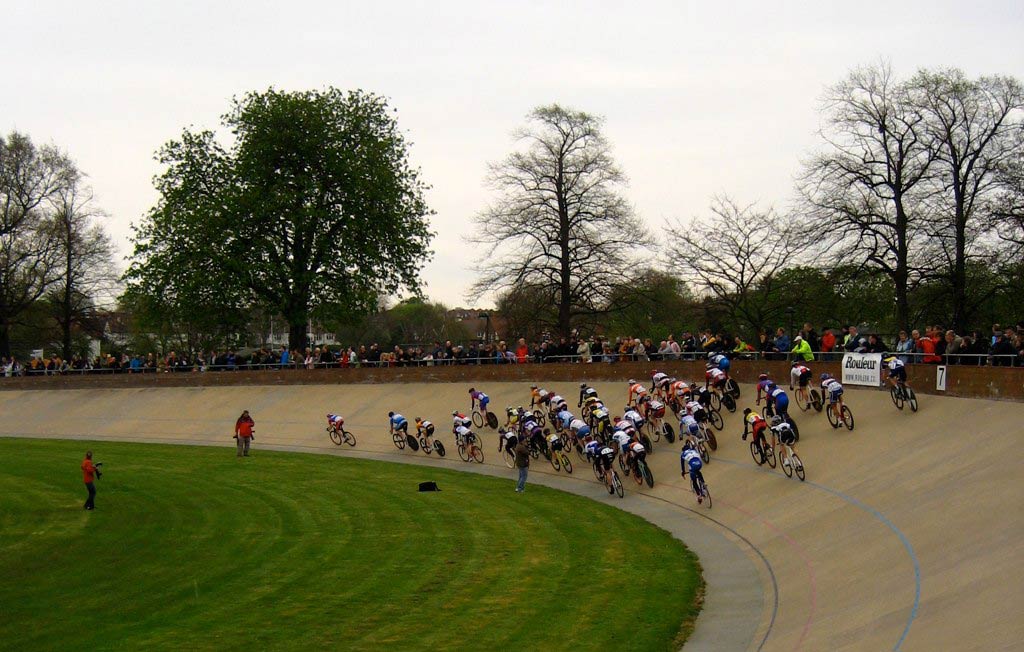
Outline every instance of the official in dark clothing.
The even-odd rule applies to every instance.
[[[87,451],[85,458],[82,463],[81,467],[83,474],[83,480],[88,492],[88,497],[84,505],[84,510],[95,510],[95,504],[94,504],[96,492],[94,479],[97,473],[96,467],[92,461],[92,451]]]

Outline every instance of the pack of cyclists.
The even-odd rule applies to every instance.
[[[566,399],[555,391],[530,384],[530,407],[505,407],[505,425],[499,429],[498,451],[511,450],[520,440],[546,452],[576,451],[594,464],[595,472],[613,493],[613,463],[616,459],[628,473],[654,452],[644,431],[660,433],[669,408],[678,417],[681,475],[688,476],[699,503],[703,501],[706,490],[702,469],[708,463],[707,436],[711,416],[718,420],[716,427],[722,428],[720,405],[712,396],[726,392],[730,362],[728,356],[714,355],[707,360],[703,385],[678,379],[660,370],[652,370],[650,386],[631,378],[627,383],[627,399],[620,414],[613,416],[595,387],[581,382],[577,403],[578,413],[571,410]],[[790,413],[790,394],[766,372],[758,377],[754,405],[766,405],[762,414],[747,407],[743,412],[743,442],[752,436],[751,444],[764,455],[776,451],[784,469],[800,463],[795,447],[800,435]],[[802,410],[806,409],[815,383],[810,361],[799,360],[792,363],[788,384]],[[831,411],[835,428],[844,409],[844,388],[838,380],[826,372],[818,376],[821,406]],[[472,449],[482,442],[473,428],[473,418],[458,410],[452,411],[452,432],[457,444]],[[893,387],[905,387],[907,375],[904,363],[896,356],[885,357],[886,382]],[[410,437],[410,421],[399,412],[388,412],[389,434]],[[434,440],[436,428],[432,422],[415,416],[415,435],[421,442]],[[471,410],[478,409],[486,414],[491,397],[474,388],[470,390]],[[341,429],[344,418],[330,413],[327,426]]]

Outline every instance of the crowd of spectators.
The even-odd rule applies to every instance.
[[[608,338],[604,337],[546,339],[530,344],[521,338],[510,347],[506,341],[460,344],[435,342],[430,345],[380,347],[377,343],[355,347],[309,347],[303,352],[287,349],[228,350],[190,353],[102,355],[91,359],[77,356],[65,361],[55,354],[47,358],[33,358],[24,365],[15,358],[4,358],[2,364],[4,376],[86,373],[163,373],[295,368],[395,367],[445,365],[644,361],[704,358],[709,352],[725,352],[735,358],[788,360],[799,354],[807,359],[836,360],[845,352],[894,353],[907,363],[1024,366],[1024,323],[1006,328],[994,324],[990,336],[977,331],[961,335],[937,325],[900,333],[890,343],[877,333],[863,334],[856,326],[826,327],[819,332],[809,323],[792,336],[781,326],[772,333],[761,329],[756,343],[748,343],[739,336],[707,329],[701,332],[684,332],[678,339],[672,335],[656,344],[652,340],[629,337]]]

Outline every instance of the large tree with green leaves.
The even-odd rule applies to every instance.
[[[155,298],[181,312],[192,311],[213,324],[223,317],[229,326],[253,306],[283,317],[289,325],[289,346],[298,350],[306,345],[307,325],[311,318],[333,319],[373,309],[379,297],[405,289],[419,292],[419,268],[430,256],[429,210],[423,196],[426,187],[408,159],[408,145],[386,100],[374,94],[330,88],[323,91],[284,92],[273,89],[236,98],[222,122],[232,136],[225,146],[212,131],[187,131],[161,148],[158,159],[167,169],[155,181],[161,199],[134,231],[135,254],[127,275],[132,295]]]
[[[612,158],[610,144],[601,131],[602,120],[596,116],[556,105],[538,107],[528,115],[529,125],[516,132],[516,139],[524,146],[490,168],[489,181],[499,195],[492,205],[478,215],[472,242],[482,247],[478,269],[480,276],[474,287],[477,297],[488,291],[503,293],[525,287],[531,288],[540,302],[556,307],[548,325],[567,337],[575,326],[587,324],[617,308],[610,301],[617,286],[632,280],[622,272],[630,266],[634,256],[653,241],[620,192],[627,180]],[[549,315],[538,311],[536,318],[541,321]]]

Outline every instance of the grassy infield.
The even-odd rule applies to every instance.
[[[72,650],[116,649],[412,649],[661,650],[678,648],[698,610],[701,585],[696,559],[676,540],[638,518],[585,499],[531,485],[524,495],[513,494],[511,481],[436,470],[322,456],[261,452],[239,461],[231,450],[190,447],[0,439],[0,648]],[[86,495],[77,468],[88,445],[108,470],[98,484],[97,510],[91,514],[80,509]],[[416,482],[435,478],[443,492],[417,494]]]

